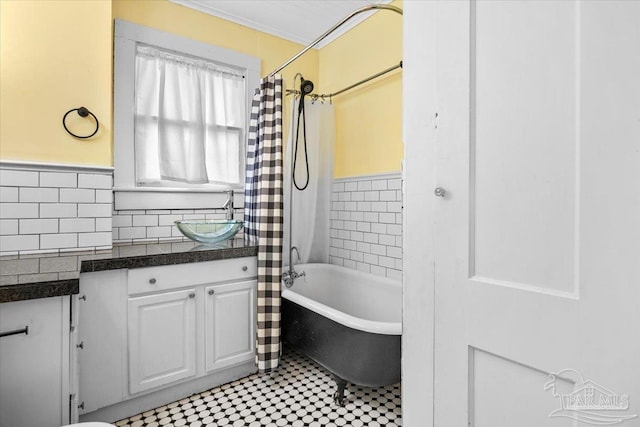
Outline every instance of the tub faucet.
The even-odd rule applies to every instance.
[[[221,208],[226,209],[226,218],[227,220],[231,220],[233,219],[234,211],[234,191],[231,189],[226,191],[227,196],[227,200]]]
[[[306,273],[303,271],[299,273],[295,271],[293,259],[293,252],[295,251],[297,255],[298,261],[300,261],[300,256],[298,248],[294,246],[291,246],[290,251],[289,266],[289,270],[282,274],[282,279],[286,287],[289,288],[292,286],[295,280],[300,277],[306,276]]]
[[[300,256],[298,248],[295,246],[291,246],[290,251],[290,269],[293,269],[295,262],[293,262],[293,252],[295,251],[297,255],[297,259],[299,263],[300,259]]]

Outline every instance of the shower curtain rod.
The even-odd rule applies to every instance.
[[[275,70],[268,74],[268,77],[271,77],[285,68],[332,33],[352,18],[361,13],[376,9],[381,10],[389,10],[402,15],[403,13],[402,9],[395,6],[384,4],[372,4],[356,10],[336,24],[315,40]]]
[[[399,63],[393,66],[381,71],[362,80],[349,86],[342,89],[336,92],[328,94],[314,94],[306,95],[311,97],[313,100],[331,98],[350,90],[370,81],[382,76],[392,71],[403,67],[403,63],[401,60]],[[299,90],[288,89],[286,92],[287,95],[293,94],[297,95],[301,94]]]

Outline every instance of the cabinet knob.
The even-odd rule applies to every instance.
[[[248,267],[247,266],[243,266],[242,269],[242,271],[246,272],[248,269]]]
[[[156,280],[155,278],[151,278],[150,280],[149,278],[149,283],[152,284],[156,284]]]
[[[195,298],[196,294],[195,296],[195,293],[190,293],[189,296],[189,298]]]
[[[83,349],[84,349],[84,344],[82,340],[79,344],[76,344],[76,348]]]
[[[211,288],[208,292],[209,295],[214,295],[214,290],[212,289]]]

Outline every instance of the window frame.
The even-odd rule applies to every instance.
[[[248,127],[253,90],[259,86],[260,72],[260,59],[256,57],[122,20],[116,19],[114,25],[114,122],[113,126],[114,144],[114,210],[152,209],[181,209],[216,208],[221,206],[227,198],[223,186],[199,187],[195,188],[158,186],[138,186],[136,180],[134,113],[135,105],[135,69],[136,47],[138,43],[153,46],[189,56],[199,57],[241,71],[245,76],[247,118],[243,135],[248,135]],[[237,206],[242,206],[242,197],[236,197]],[[243,184],[234,188],[240,194],[243,189]]]

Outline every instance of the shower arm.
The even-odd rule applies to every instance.
[[[389,10],[402,15],[403,13],[402,9],[395,6],[384,4],[372,4],[356,10],[343,19],[328,30],[314,41],[299,52],[275,70],[268,74],[269,78],[281,71],[323,40],[344,24],[359,14],[373,10]]]

